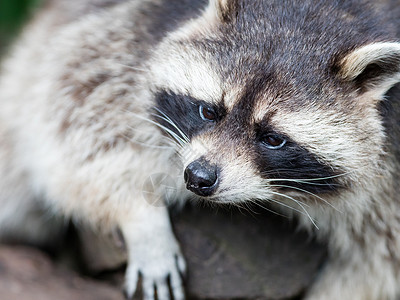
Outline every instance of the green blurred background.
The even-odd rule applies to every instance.
[[[29,17],[31,12],[33,8],[37,6],[41,0],[0,0],[0,54],[5,50],[7,44],[9,44],[12,38],[16,36],[25,20]]]

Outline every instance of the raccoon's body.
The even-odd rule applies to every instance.
[[[139,274],[143,277],[144,297],[154,299],[154,286],[160,300],[169,299],[168,278],[176,300],[184,297],[180,273],[185,272],[185,263],[171,230],[167,210],[160,199],[172,192],[164,183],[148,190],[149,180],[164,173],[174,180],[174,200],[179,202],[194,195],[216,202],[263,201],[299,218],[300,223],[329,244],[330,260],[306,296],[310,300],[372,300],[395,299],[400,293],[400,125],[398,121],[400,110],[400,3],[396,0],[369,1],[359,0],[340,1],[238,0],[130,0],[54,1],[48,3],[4,61],[0,81],[0,233],[4,240],[11,238],[43,244],[55,237],[62,224],[48,226],[49,215],[63,215],[108,230],[119,227],[124,235],[129,255],[125,286],[128,297],[134,293]]]

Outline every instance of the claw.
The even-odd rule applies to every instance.
[[[178,269],[182,276],[186,276],[187,269],[185,259],[180,255],[176,255],[177,265]]]
[[[154,300],[156,299],[155,294],[155,285],[153,281],[152,280],[145,277],[143,277],[142,288],[143,286],[143,300]]]
[[[168,300],[170,299],[170,295],[168,286],[166,281],[164,280],[163,282],[159,282],[156,284],[157,296],[158,300]]]
[[[127,290],[126,289],[125,287],[123,290],[123,295],[125,300],[132,300],[133,298],[133,296],[130,296]]]
[[[127,270],[126,272],[126,276],[124,289],[124,293],[125,299],[129,299],[127,300],[133,299],[133,297],[136,291],[139,278],[139,272],[136,266],[132,265],[129,265]]]
[[[184,300],[185,298],[183,284],[180,274],[176,271],[175,272],[171,272],[170,277],[170,284],[171,290],[175,300]]]

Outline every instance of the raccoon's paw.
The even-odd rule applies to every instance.
[[[181,253],[177,244],[173,252],[161,248],[155,249],[144,255],[140,256],[136,256],[134,260],[127,266],[124,293],[127,299],[132,299],[135,293],[139,278],[141,277],[143,296],[143,300],[152,300],[157,298],[159,300],[166,300],[170,299],[181,300],[185,299],[182,277],[186,272],[186,264],[184,258]],[[172,294],[170,296],[170,289]]]

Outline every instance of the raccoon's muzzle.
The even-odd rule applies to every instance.
[[[216,191],[219,182],[218,177],[219,173],[216,165],[211,165],[209,162],[202,158],[194,161],[187,166],[184,172],[184,179],[186,184],[186,188],[191,191],[200,196],[211,196]]]

